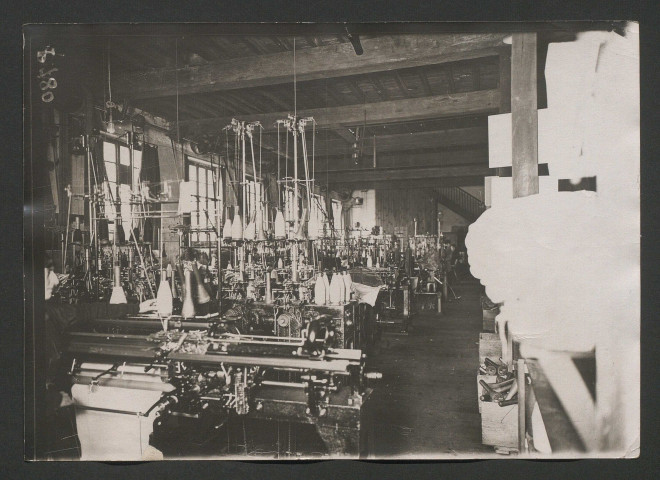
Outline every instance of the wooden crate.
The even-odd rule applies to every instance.
[[[502,352],[501,343],[498,335],[494,333],[480,333],[479,346],[479,364],[483,365],[486,357],[487,357],[495,361],[502,356]]]
[[[513,405],[501,407],[496,403],[492,402],[482,402],[481,409],[482,439],[482,444],[498,447],[505,447],[511,449],[517,449],[518,445],[518,405]]]
[[[483,317],[482,330],[485,332],[495,332],[495,319],[499,313],[499,307],[494,309],[483,309]]]

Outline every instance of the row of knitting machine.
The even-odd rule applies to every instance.
[[[309,218],[314,183],[308,164],[304,127],[314,120],[291,117],[280,122],[293,140],[293,178],[284,177],[277,183],[294,194],[284,198],[286,210],[296,212],[287,222],[279,207],[269,220],[268,208],[248,199],[246,170],[249,142],[253,175],[257,179],[253,137],[258,124],[235,121],[226,129],[235,135],[237,184],[242,207],[233,214],[217,205],[208,228],[194,228],[189,221],[192,188],[181,181],[177,212],[163,209],[169,201],[164,187],[156,199],[143,181],[132,195],[112,194],[87,141],[88,179],[90,230],[86,241],[72,243],[83,260],[75,263],[67,280],[78,278],[76,289],[62,285],[58,297],[63,302],[105,302],[132,305],[131,314],[87,318],[68,333],[64,355],[68,360],[82,459],[140,459],[155,448],[167,458],[261,455],[268,457],[367,456],[373,448],[368,405],[374,382],[382,375],[374,371],[368,357],[383,326],[400,321],[406,327],[411,316],[412,276],[416,258],[441,250],[435,237],[413,237],[405,239],[382,235],[354,237],[334,229],[331,222],[318,229]],[[258,448],[246,435],[247,421],[266,421],[277,426],[271,447]],[[166,256],[161,241],[163,219],[177,217],[178,253]],[[314,448],[312,439],[298,442],[300,425],[311,425],[321,443]],[[298,176],[298,142],[302,144],[303,179]],[[150,233],[151,225],[160,223],[157,242]],[[209,242],[192,242],[193,234],[198,240],[205,234]],[[114,225],[111,243],[108,237],[108,225]],[[258,428],[262,438],[268,428]],[[294,199],[294,209],[285,203]]]

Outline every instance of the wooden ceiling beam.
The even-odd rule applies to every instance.
[[[418,75],[420,79],[425,92],[425,95],[432,95],[433,93],[430,85],[425,71],[422,70],[418,72]]]
[[[223,97],[229,98],[231,102],[239,107],[240,109],[246,111],[249,115],[256,110],[254,105],[247,101],[235,94],[231,92],[224,92]]]
[[[447,68],[446,67],[446,72],[448,80],[449,88],[450,93],[455,93],[456,91],[454,76],[453,67],[449,64]]]
[[[372,84],[376,90],[376,91],[383,101],[384,100],[389,100],[390,98],[388,91],[383,86],[379,79],[374,75],[370,75],[369,80]]]
[[[476,63],[472,66],[473,86],[473,90],[480,90],[481,86],[480,87],[481,82],[480,75],[481,70],[479,65],[480,64]]]
[[[318,38],[314,36],[305,36],[305,40],[309,43],[308,44],[314,47],[317,47],[322,46]]]
[[[351,170],[328,172],[326,176],[327,182],[331,184],[351,182],[373,182],[410,180],[434,178],[474,176],[486,176],[490,174],[491,170],[487,164],[474,164],[472,165],[465,165],[441,167],[399,168],[389,168],[385,169],[377,168],[351,169]]]
[[[266,90],[259,90],[258,93],[272,102],[279,108],[284,109],[289,109],[293,106],[286,102],[276,95]]]
[[[349,131],[347,127],[343,127],[341,128],[333,129],[333,132],[343,139],[346,144],[350,144],[351,146],[355,141],[355,135]],[[329,145],[333,143],[336,144],[337,142],[330,141],[328,144]]]
[[[304,81],[369,73],[497,55],[505,34],[492,34],[395,35],[362,39],[364,55],[356,56],[351,43],[345,43],[302,49],[296,55],[297,81]],[[288,51],[179,68],[178,74],[179,94],[188,94],[271,85],[292,82],[292,52]],[[128,73],[117,78],[116,89],[119,94],[134,99],[174,95],[176,91],[176,73],[174,67]]]
[[[337,191],[350,190],[373,189],[402,189],[435,188],[457,186],[457,187],[472,186],[484,186],[484,175],[477,175],[475,176],[445,177],[408,180],[399,180],[395,178],[382,181],[377,181],[341,182],[330,184],[330,188]]]
[[[389,153],[377,156],[377,168],[402,168],[443,167],[476,164],[484,165],[488,163],[488,149],[475,146],[469,149],[459,150],[436,151],[428,153]],[[357,168],[351,156],[347,155],[340,157],[330,157],[326,158],[319,153],[316,160],[316,170],[324,181],[326,172],[351,171]],[[366,166],[373,166],[373,160],[371,155],[365,155],[359,161],[359,165]]]
[[[402,94],[405,98],[410,98],[410,93],[408,89],[400,75],[398,71],[393,71],[395,80]]]
[[[344,81],[349,87],[352,92],[358,103],[363,103],[365,100],[365,94],[362,90],[357,83],[354,78],[348,78]]]
[[[250,50],[257,55],[261,55],[270,53],[253,38],[249,36],[241,36],[240,38],[245,45],[247,45]]]
[[[472,127],[470,128],[433,131],[376,136],[376,150],[377,154],[385,152],[456,147],[472,145],[488,145],[488,132],[487,127]],[[346,129],[345,141],[340,140],[327,142],[327,147],[323,144],[317,144],[317,151],[322,154],[331,156],[344,154],[349,151],[347,142],[353,143],[355,139]],[[373,136],[367,136],[364,141],[363,154],[368,155],[373,154]]]
[[[409,121],[475,114],[487,114],[497,112],[500,107],[500,93],[498,89],[471,92],[387,101],[381,102],[302,110],[297,113],[302,117],[314,117],[318,128],[337,128],[365,124],[365,108],[367,125],[374,124],[397,123]],[[249,121],[260,121],[266,130],[273,131],[277,120],[287,118],[289,111],[260,114],[251,114]],[[187,121],[180,124],[214,128],[225,125],[231,122],[231,117],[223,117]]]

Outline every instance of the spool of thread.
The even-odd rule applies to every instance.
[[[222,234],[223,240],[232,240],[232,222],[228,215],[224,225]]]
[[[231,237],[234,240],[243,240],[243,229],[242,222],[240,214],[237,211],[232,224]]]
[[[256,216],[256,239],[259,241],[265,241],[266,239],[266,235],[263,226],[263,214],[261,209],[258,209]]]
[[[250,241],[255,240],[256,236],[256,224],[253,218],[247,225],[243,233],[243,238],[248,241]]]
[[[152,245],[153,243],[153,223],[151,219],[147,218],[144,223],[143,240],[144,244],[147,245]]]
[[[316,280],[314,290],[314,303],[317,305],[325,305],[326,301],[326,287],[325,283],[321,274],[319,274]]]
[[[115,223],[115,234],[117,235],[116,240],[117,245],[122,245],[126,243],[125,234],[123,227],[120,223],[116,222]]]
[[[161,277],[160,284],[158,289],[156,302],[157,306],[157,311],[160,316],[169,317],[173,314],[173,297],[171,288],[167,279],[167,273],[164,268],[161,272]]]
[[[110,241],[109,240],[109,226],[108,228],[109,223],[107,219],[99,219],[97,227],[97,232],[100,244],[100,245],[104,246],[109,245]]]
[[[274,233],[276,239],[284,239],[286,236],[286,225],[284,217],[282,212],[278,209],[276,214],[274,226]]]
[[[114,274],[114,281],[113,288],[109,304],[126,304],[127,302],[126,296],[121,284],[121,270],[119,266],[115,266],[113,270]]]
[[[182,310],[181,314],[183,318],[191,318],[195,316],[195,309],[193,300],[192,295],[192,272],[189,270],[185,270],[184,274],[184,279],[185,289]]]
[[[198,304],[205,304],[211,301],[210,296],[205,286],[201,275],[197,266],[196,262],[193,262],[193,271],[197,285],[197,298]]]

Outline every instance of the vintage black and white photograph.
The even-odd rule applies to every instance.
[[[632,458],[640,456],[640,157],[639,24],[623,20],[606,22],[302,24],[38,24],[24,25],[25,205],[31,220],[25,225],[26,364],[25,459],[45,461],[258,460],[370,459],[381,460]]]

